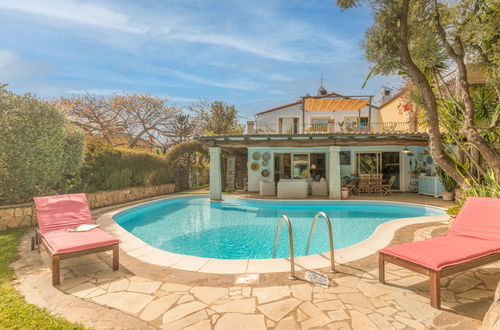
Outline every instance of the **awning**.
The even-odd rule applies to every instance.
[[[305,101],[305,111],[331,111],[354,110],[360,110],[369,103],[368,100],[360,99],[318,99],[306,98]]]

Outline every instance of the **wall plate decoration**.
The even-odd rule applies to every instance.
[[[264,177],[268,177],[270,173],[269,170],[265,169],[261,171],[261,175]]]
[[[259,160],[260,158],[260,154],[259,152],[255,152],[252,154],[252,158],[255,160]]]
[[[431,165],[433,162],[433,160],[431,156],[427,156],[426,159],[427,164]]]
[[[262,158],[264,161],[268,161],[270,158],[270,154],[267,152],[266,152],[262,154]]]
[[[262,162],[262,166],[265,167],[267,167],[269,163],[268,162],[267,160],[263,160]]]
[[[256,162],[252,162],[250,166],[253,171],[255,171],[259,169],[259,164]]]

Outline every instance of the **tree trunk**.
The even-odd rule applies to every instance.
[[[442,143],[439,125],[438,113],[436,99],[432,88],[424,75],[412,60],[408,45],[408,22],[409,0],[403,0],[401,9],[399,27],[399,35],[398,48],[401,64],[405,67],[413,82],[417,87],[423,93],[428,127],[430,153],[435,162],[441,167],[461,186],[465,186],[466,184],[464,179],[457,170],[453,161],[444,151],[444,147]]]
[[[466,57],[460,37],[456,36],[456,43],[457,51],[452,47],[447,38],[446,33],[440,22],[440,18],[438,8],[436,3],[435,26],[438,34],[447,52],[457,65],[458,77],[458,88],[465,108],[464,115],[464,121],[462,131],[465,136],[470,143],[475,146],[495,173],[496,177],[500,177],[500,152],[492,146],[488,141],[481,137],[475,125],[475,106],[469,91],[469,86],[467,78],[467,71],[464,58]]]

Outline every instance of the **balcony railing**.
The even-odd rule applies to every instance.
[[[410,124],[410,122],[372,122],[371,124],[343,123],[337,123],[329,122],[328,124],[320,123],[306,123],[305,129],[300,125],[293,124],[287,125],[279,125],[275,123],[257,122],[247,122],[247,134],[267,135],[278,134],[290,134],[288,135],[307,133],[387,133],[402,132],[407,133],[412,132],[416,132],[417,128]]]

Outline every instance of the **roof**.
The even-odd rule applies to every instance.
[[[420,132],[412,133],[397,132],[391,133],[370,133],[366,132],[354,133],[324,133],[284,134],[258,135],[234,135],[230,134],[214,135],[205,135],[194,138],[207,146],[214,146],[236,148],[261,147],[288,147],[292,146],[297,147],[332,146],[349,146],[372,145],[419,145],[423,146],[428,145],[428,135]]]
[[[382,107],[396,99],[402,95],[406,92],[406,89],[404,88],[402,88],[395,94],[387,100],[379,105],[379,108],[383,108]]]
[[[337,98],[340,98],[346,100],[361,100],[353,97],[355,96],[347,96],[343,95],[333,92],[324,95],[314,96],[307,96],[303,98],[307,104],[309,100],[313,101],[322,100],[334,100],[341,101]],[[256,114],[259,115],[271,112],[302,103],[302,99],[291,103],[283,105],[263,111]],[[326,111],[349,110],[360,110],[356,108],[357,109],[348,109],[326,110],[305,110],[308,111]],[[372,104],[372,108],[378,109],[380,108]],[[329,97],[335,97],[338,99],[325,99]],[[365,105],[369,103],[365,98],[366,103]],[[361,96],[356,96],[359,97]],[[369,96],[364,96],[367,97]]]
[[[354,110],[359,110],[366,106],[370,101],[363,99],[305,99],[305,111],[331,111]]]

